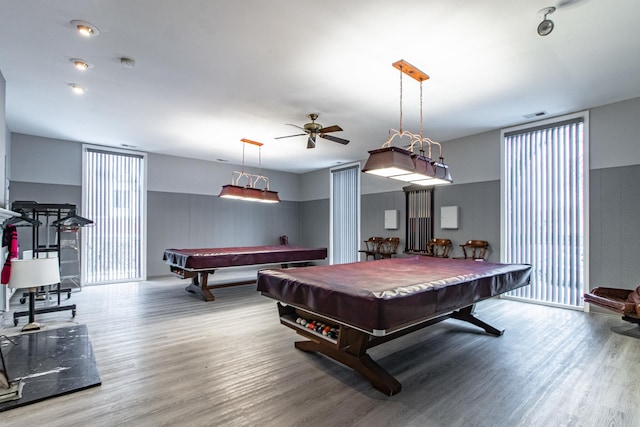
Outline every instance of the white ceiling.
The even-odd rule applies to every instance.
[[[6,81],[6,119],[11,132],[119,147],[125,143],[143,151],[216,161],[220,158],[239,165],[242,160],[242,137],[262,142],[262,167],[300,173],[368,157],[367,151],[382,146],[389,128],[399,128],[400,106],[399,72],[390,64],[402,58],[432,76],[423,86],[425,136],[437,141],[445,141],[527,121],[523,115],[543,111],[552,116],[640,96],[640,0],[328,0],[320,1],[298,0],[110,0],[0,0],[0,69]],[[306,149],[306,137],[273,139],[300,132],[284,123],[305,124],[309,113],[320,113],[319,122],[325,126],[339,124],[345,131],[331,134],[352,141],[347,147],[320,138],[315,149]],[[403,83],[403,129],[419,131],[419,83],[405,76]],[[559,9],[550,16],[556,29],[546,37],[537,36],[538,10],[553,5]],[[99,37],[81,38],[68,23],[74,19],[89,21],[100,29]],[[93,66],[83,73],[72,67],[69,58],[82,58]],[[258,157],[255,147],[247,145],[246,164],[257,165]],[[78,96],[70,91],[69,82],[86,86],[86,95]],[[137,61],[134,69],[124,68],[118,59],[124,55]]]

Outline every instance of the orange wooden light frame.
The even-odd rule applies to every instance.
[[[428,75],[409,63],[404,60],[400,60],[393,63],[392,65],[399,70],[405,74],[415,79],[420,82],[428,80],[430,78]]]

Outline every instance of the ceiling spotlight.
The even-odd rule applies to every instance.
[[[91,67],[91,64],[88,63],[81,59],[75,58],[71,58],[70,61],[74,66],[76,68],[79,70],[84,71]]]
[[[77,84],[73,83],[69,83],[69,85],[74,93],[80,95],[84,94],[86,91],[87,90],[83,87]]]
[[[98,35],[100,31],[96,26],[88,22],[79,20],[70,21],[71,26],[77,30],[82,36],[87,37],[94,37]]]
[[[537,29],[537,33],[541,36],[546,36],[551,33],[554,28],[554,23],[549,19],[547,19],[547,15],[552,14],[557,9],[554,7],[547,7],[538,11],[538,15],[543,15],[543,21],[538,25]]]
[[[135,66],[135,60],[131,58],[125,57],[121,57],[120,60],[121,65],[126,68],[134,68]]]

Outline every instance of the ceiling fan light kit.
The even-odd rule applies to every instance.
[[[400,71],[400,130],[390,129],[387,141],[378,149],[369,151],[369,157],[362,172],[420,185],[430,185],[447,184],[453,182],[448,165],[444,164],[441,144],[423,136],[422,115],[422,82],[429,79],[429,76],[404,60],[393,62],[392,66]],[[420,130],[419,134],[409,132],[402,129],[402,77],[403,73],[420,82]],[[408,136],[410,142],[408,149],[396,147],[391,144],[395,138],[401,139]],[[432,148],[435,144],[439,149],[439,161],[432,161]],[[414,147],[419,147],[418,153],[414,153]],[[427,149],[425,153],[425,144]]]
[[[219,197],[223,198],[236,199],[255,202],[268,203],[280,203],[278,193],[269,189],[269,178],[263,175],[261,169],[261,151],[262,143],[242,138],[243,146],[242,171],[233,171],[231,184],[223,185]],[[255,145],[259,147],[259,175],[246,173],[244,168],[245,158],[245,144]],[[246,182],[245,186],[239,185],[243,180]],[[263,185],[263,188],[258,187],[259,183]]]

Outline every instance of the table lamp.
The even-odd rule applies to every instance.
[[[38,287],[56,284],[60,282],[60,276],[58,258],[37,258],[35,259],[25,259],[21,260],[17,259],[11,261],[11,272],[8,286],[12,288],[23,289],[29,289],[29,323],[23,327],[22,331],[39,330],[41,326],[35,322],[35,293]]]

